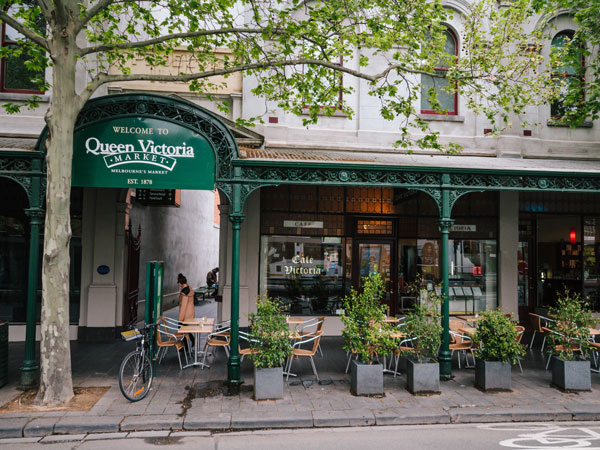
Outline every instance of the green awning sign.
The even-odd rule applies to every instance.
[[[73,178],[72,182],[74,186],[165,189],[214,189],[215,156],[211,145],[202,135],[179,124],[147,117],[118,117],[106,121],[94,123],[76,131],[74,139],[73,170]]]

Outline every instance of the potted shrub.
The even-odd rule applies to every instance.
[[[283,365],[286,358],[290,357],[292,350],[290,331],[283,310],[283,305],[280,301],[263,296],[257,303],[257,312],[249,315],[250,325],[250,332],[252,336],[250,357],[254,364],[254,394],[255,400],[278,399],[283,397]]]
[[[341,334],[345,340],[344,348],[352,358],[353,353],[357,358],[352,361],[351,372],[351,391],[356,395],[383,395],[383,366],[379,361],[379,357],[390,354],[396,349],[396,344],[391,335],[392,331],[390,326],[384,321],[386,309],[380,302],[384,292],[384,285],[379,274],[374,272],[363,279],[363,288],[360,293],[351,288],[349,295],[344,298],[344,311],[340,318],[345,327]]]
[[[402,329],[411,340],[410,345],[402,348],[402,354],[407,357],[406,371],[407,375],[407,389],[414,394],[440,393],[438,353],[441,342],[442,329],[439,308],[441,297],[433,291],[429,291],[425,302],[415,305],[414,311],[405,316],[405,325]],[[414,285],[419,285],[418,279]]]
[[[519,343],[519,332],[513,322],[501,310],[492,310],[481,313],[481,318],[478,322],[474,340],[479,346],[475,352],[475,384],[484,391],[494,391],[511,390],[511,368],[525,353],[525,347]]]
[[[552,371],[552,384],[564,390],[591,390],[590,362],[587,357],[590,346],[588,342],[590,335],[589,328],[594,325],[594,320],[588,305],[579,294],[566,290],[562,293],[557,293],[557,301],[556,306],[550,309],[550,316],[556,320],[549,325],[551,332],[547,335],[550,343],[549,352],[553,362]]]

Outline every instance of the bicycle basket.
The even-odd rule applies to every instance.
[[[141,338],[141,334],[138,330],[134,329],[131,330],[123,331],[120,333],[123,340],[128,341],[135,340]]]

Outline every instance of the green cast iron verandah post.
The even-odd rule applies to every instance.
[[[39,241],[40,227],[43,222],[45,211],[39,206],[40,196],[41,180],[38,175],[32,179],[31,201],[30,208],[25,211],[26,215],[30,218],[30,233],[28,271],[27,298],[26,321],[26,332],[25,351],[23,364],[21,368],[21,372],[19,388],[25,390],[31,389],[37,385],[37,375],[39,366],[36,360],[35,352],[36,336],[36,307],[38,276]],[[32,163],[32,169],[41,171],[42,160],[34,160]]]
[[[228,384],[233,387],[238,386],[243,383],[241,376],[241,367],[239,353],[239,279],[240,257],[240,235],[241,225],[245,217],[242,213],[243,204],[241,196],[241,185],[236,183],[232,185],[232,208],[229,217],[232,224],[232,251],[231,272],[232,276],[231,285],[231,335],[230,352],[227,367],[227,371],[228,375],[227,380]],[[235,168],[235,174],[239,175],[239,168]]]
[[[450,217],[451,213],[450,197],[450,193],[447,186],[449,184],[450,178],[448,174],[443,174],[442,177],[440,215],[439,226],[441,234],[441,254],[442,290],[443,299],[442,308],[442,325],[443,329],[441,350],[439,355],[440,369],[440,378],[444,380],[448,380],[452,378],[451,358],[451,353],[449,349],[450,339],[449,318],[449,231],[454,222]]]

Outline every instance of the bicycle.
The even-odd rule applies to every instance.
[[[133,403],[141,400],[147,396],[151,387],[153,376],[153,369],[149,355],[149,340],[148,336],[150,329],[156,326],[156,324],[146,324],[143,328],[122,332],[123,339],[127,340],[140,339],[136,344],[136,349],[125,356],[121,364],[119,372],[119,386],[123,396]]]

